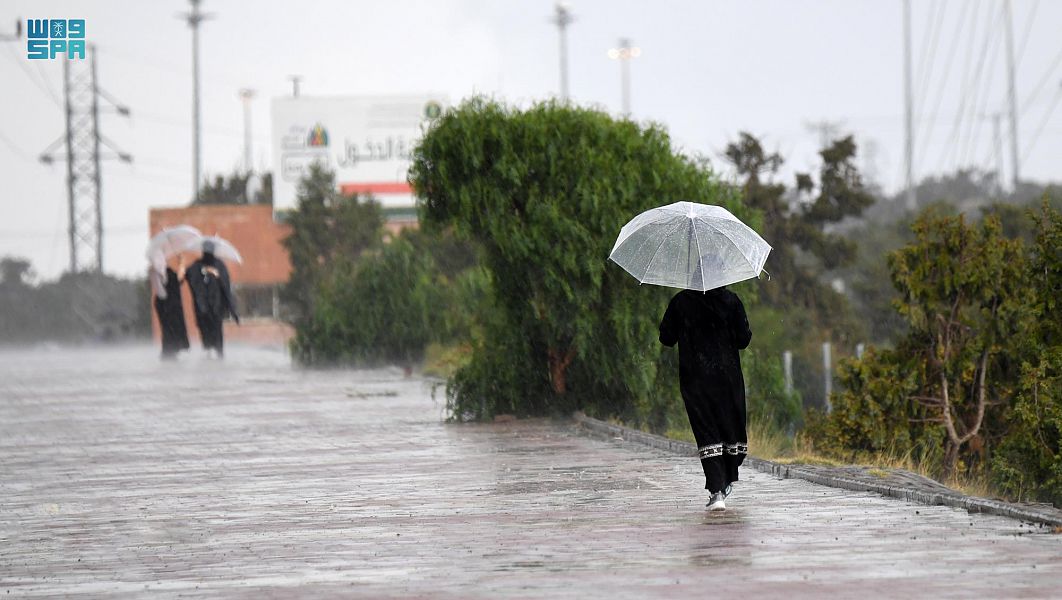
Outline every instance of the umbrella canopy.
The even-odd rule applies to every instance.
[[[152,237],[146,249],[145,256],[155,264],[161,255],[163,264],[166,258],[184,251],[189,244],[198,243],[203,237],[199,230],[189,225],[179,225],[162,229],[159,233]]]
[[[623,227],[609,257],[642,283],[703,291],[757,277],[762,270],[771,248],[758,234],[722,207],[688,202],[678,202],[641,213]]]
[[[184,250],[189,251],[210,251],[217,257],[222,259],[229,260],[242,264],[242,258],[239,252],[232,243],[219,236],[205,236],[198,240],[191,241],[185,246]]]

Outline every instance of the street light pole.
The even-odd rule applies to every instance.
[[[559,34],[560,74],[560,96],[561,100],[566,102],[569,98],[568,75],[568,68],[567,37],[566,35],[567,27],[574,19],[571,14],[570,10],[566,4],[562,2],[557,2],[555,6],[555,15],[552,22],[557,25]]]
[[[201,157],[200,130],[200,104],[199,81],[199,25],[212,16],[199,11],[201,0],[189,0],[192,8],[190,12],[181,15],[192,29],[193,92],[193,158],[194,200],[197,204],[200,199]]]
[[[608,53],[609,58],[620,61],[621,73],[622,113],[624,117],[629,117],[631,113],[630,104],[630,67],[629,63],[631,59],[636,58],[641,54],[641,48],[631,46],[631,41],[627,38],[619,38],[619,48],[610,49]]]
[[[254,89],[244,88],[239,90],[239,96],[243,102],[244,120],[244,151],[245,169],[248,174],[253,171],[252,132],[251,123],[251,100],[255,97],[255,93]]]

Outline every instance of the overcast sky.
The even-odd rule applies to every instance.
[[[787,158],[785,174],[814,168],[819,135],[808,125],[830,120],[861,142],[860,165],[891,193],[903,182],[903,34],[901,0],[646,1],[570,0],[575,21],[569,28],[570,88],[574,101],[617,113],[620,108],[620,66],[606,52],[627,36],[643,51],[632,64],[632,117],[665,124],[680,150],[708,155],[724,171],[719,155],[740,130],[755,132]],[[201,28],[203,167],[207,174],[231,171],[242,163],[243,125],[238,88],[257,89],[253,112],[254,155],[259,168],[270,169],[269,98],[290,93],[289,74],[300,74],[305,95],[443,92],[455,101],[478,92],[523,105],[559,93],[557,30],[550,22],[552,1],[395,0],[372,2],[344,0],[261,1],[204,0],[203,9],[214,17]],[[134,164],[104,163],[105,271],[122,275],[141,275],[149,207],[185,205],[191,197],[191,33],[176,13],[188,10],[188,2],[6,0],[0,7],[0,35],[12,33],[17,18],[86,18],[88,40],[98,46],[99,85],[131,108],[134,117],[104,116],[100,130],[134,158]],[[1006,108],[1005,51],[1001,0],[912,0],[916,106],[916,172],[920,176],[967,165],[995,169],[990,113]],[[29,257],[40,279],[56,278],[67,266],[65,166],[40,164],[36,156],[63,132],[60,61],[27,61],[24,40],[0,43],[0,182],[0,254]],[[1062,110],[1056,110],[1062,88],[1062,1],[1013,1],[1022,177],[1041,181],[1062,179]],[[1004,119],[1004,149],[1009,173],[1009,130]]]

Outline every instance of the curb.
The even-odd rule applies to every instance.
[[[872,492],[886,496],[926,505],[941,505],[964,509],[972,513],[981,513],[1014,518],[1027,522],[1062,527],[1062,515],[1056,514],[1054,510],[1044,510],[983,498],[966,496],[956,492],[952,494],[927,492],[906,488],[862,481],[847,477],[817,473],[802,469],[797,465],[784,465],[748,455],[743,464],[783,479],[799,479],[825,486],[855,491]],[[692,443],[675,440],[613,424],[589,417],[581,412],[575,412],[573,418],[578,425],[590,431],[622,439],[676,454],[693,457],[697,455],[697,447]]]

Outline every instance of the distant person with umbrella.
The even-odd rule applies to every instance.
[[[212,349],[216,351],[219,357],[223,357],[223,320],[230,314],[237,324],[240,322],[231,288],[231,283],[228,270],[223,261],[214,254],[220,246],[226,253],[235,253],[235,259],[239,261],[239,254],[228,242],[216,237],[209,237],[202,240],[202,256],[187,269],[186,279],[191,290],[194,303],[196,321],[204,347],[208,351]]]
[[[178,352],[190,348],[188,339],[181,294],[181,285],[184,275],[183,257],[179,258],[178,272],[166,265],[165,257],[159,254],[152,258],[150,279],[154,297],[154,306],[160,327],[162,347],[161,356],[162,360],[174,360]]]
[[[180,287],[184,277],[184,262],[180,252],[190,243],[197,242],[202,239],[202,235],[196,228],[186,225],[179,225],[162,229],[149,240],[145,255],[150,265],[150,280],[154,298],[153,302],[160,327],[162,346],[161,357],[165,360],[175,358],[178,352],[189,348]],[[175,255],[179,256],[179,264],[177,272],[168,266],[167,259]]]
[[[752,336],[745,310],[738,296],[724,286],[758,276],[772,248],[757,234],[722,207],[685,202],[680,202],[644,212],[624,226],[609,257],[642,282],[684,289],[671,299],[659,326],[659,341],[668,347],[678,344],[680,389],[697,446],[710,497],[708,511],[725,510],[725,501],[732,491],[732,483],[738,480],[738,469],[748,452],[744,385],[738,350],[748,347]]]

